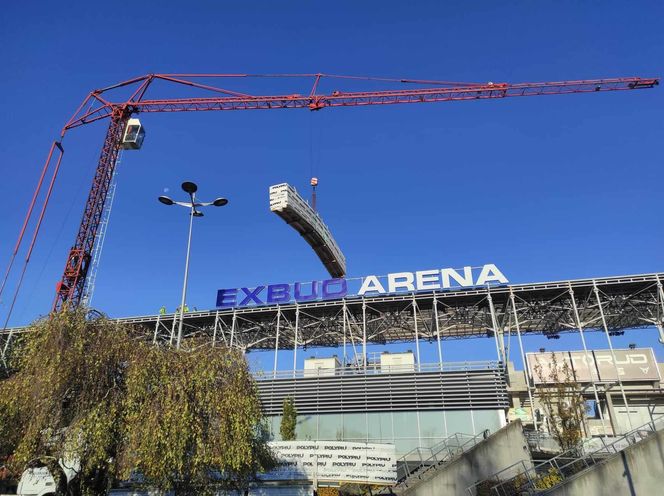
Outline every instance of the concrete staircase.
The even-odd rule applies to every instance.
[[[391,489],[393,493],[404,489],[423,479],[429,471],[434,470],[468,450],[489,436],[488,430],[476,435],[457,433],[430,447],[417,447],[397,460],[397,485]]]
[[[520,461],[501,470],[467,488],[467,496],[482,496],[486,494],[493,496],[521,496],[533,494],[558,494],[553,492],[556,487],[564,485],[567,480],[604,462],[610,458],[620,457],[623,450],[660,435],[664,427],[664,416],[661,416],[619,437],[587,439],[579,448],[572,449],[541,463],[536,464]],[[600,491],[595,494],[610,494],[602,489],[600,484]],[[664,449],[659,457],[664,465]],[[664,472],[658,475],[664,480]]]
[[[477,481],[485,479],[507,464],[512,465],[520,461],[527,466],[531,463],[530,454],[520,421],[516,421],[490,435],[483,433],[476,436],[465,436],[461,435],[436,449],[430,448],[433,452],[423,451],[420,459],[414,459],[416,453],[411,452],[410,464],[403,463],[398,471],[399,483],[391,489],[385,490],[383,494],[396,494],[400,496],[433,496],[466,495],[466,488]]]

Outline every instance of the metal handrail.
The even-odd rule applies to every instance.
[[[449,372],[462,371],[491,371],[503,369],[502,361],[463,361],[461,362],[437,362],[420,364],[380,366],[380,365],[368,367],[351,365],[343,367],[324,369],[305,369],[266,371],[256,371],[252,374],[256,380],[267,380],[301,378],[335,377],[344,376],[373,375],[397,373]]]
[[[405,471],[404,475],[400,476],[398,467],[397,471],[397,486],[404,484],[411,478],[415,476],[419,478],[427,471],[432,468],[450,460],[454,457],[466,451],[477,444],[486,437],[489,431],[485,429],[482,433],[474,435],[458,433],[448,437],[431,447],[417,447],[407,453],[397,460],[397,465],[401,462],[401,468]],[[408,460],[413,458],[415,453],[419,458],[419,463],[413,470],[409,469],[412,463]],[[427,458],[422,457],[422,453],[428,454]]]
[[[506,472],[513,471],[518,467],[523,467],[523,471],[518,473],[524,473],[533,467],[529,467],[525,460],[520,460],[506,467],[486,478],[477,482],[466,489],[466,490],[470,496],[475,496],[477,487],[485,482],[485,481],[495,479],[499,479],[500,474],[502,474]],[[509,480],[514,479],[511,477]]]
[[[527,468],[523,462],[524,471],[492,487],[492,492],[498,496],[507,496],[515,493],[513,491],[507,492],[505,486],[512,483],[519,477],[525,476],[526,481],[517,488],[512,488],[517,494],[530,493],[537,489],[538,474],[554,471],[563,480],[591,466],[610,455],[616,454],[631,445],[636,444],[659,430],[664,429],[664,415],[661,415],[651,421],[624,434],[609,443],[603,437],[599,438],[602,444],[599,449],[589,450],[585,447],[596,442],[594,438],[587,440],[580,446],[567,451],[533,467]],[[495,474],[486,480],[494,479],[501,473],[520,464],[518,463]],[[583,467],[578,469],[580,463]],[[580,457],[579,452],[583,453]]]

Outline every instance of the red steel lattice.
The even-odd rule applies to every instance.
[[[108,118],[110,123],[74,246],[70,251],[61,280],[58,284],[53,309],[58,310],[66,306],[78,306],[82,298],[95,241],[122,141],[124,129],[131,115],[143,112],[169,112],[276,109],[299,109],[320,110],[325,108],[495,99],[514,97],[604,92],[652,88],[660,83],[658,78],[641,78],[637,77],[536,83],[464,83],[441,81],[363,77],[319,74],[150,74],[119,83],[90,93],[63,128],[62,137],[70,129]],[[202,79],[229,81],[243,78],[293,78],[313,81],[307,94],[254,95],[198,82]],[[389,89],[373,91],[334,91],[327,93],[318,93],[322,80],[343,84],[361,80],[377,83],[415,85],[409,89]],[[210,97],[199,97],[152,99],[146,97],[156,81],[212,93]],[[113,101],[106,95],[121,89],[132,91],[129,98]],[[26,224],[32,211],[31,207],[26,218]]]

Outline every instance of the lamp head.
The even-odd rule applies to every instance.
[[[160,201],[161,203],[169,206],[174,204],[174,201],[170,198],[166,196],[159,196],[158,199],[159,203]]]
[[[187,193],[191,195],[197,191],[197,186],[195,183],[191,182],[183,182],[181,186],[183,190]]]
[[[195,210],[192,215],[195,217],[202,217],[205,215],[202,212]]]
[[[218,198],[213,201],[213,205],[217,207],[220,207],[225,205],[228,204],[228,199],[219,197],[221,198]]]

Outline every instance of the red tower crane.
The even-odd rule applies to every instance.
[[[280,109],[299,109],[320,110],[324,108],[472,100],[500,99],[510,97],[554,95],[642,89],[651,88],[659,84],[659,79],[633,77],[608,79],[511,84],[507,83],[463,83],[440,81],[362,77],[319,74],[285,74],[263,75],[235,74],[149,74],[94,91],[88,95],[62,130],[61,137],[71,129],[103,119],[110,121],[79,229],[73,246],[69,252],[61,280],[57,285],[53,311],[68,306],[76,307],[81,302],[94,246],[119,153],[130,117],[135,114],[149,112],[169,112]],[[199,82],[203,80],[228,81],[242,78],[309,78],[312,82],[309,94],[253,95]],[[354,80],[372,81],[373,85],[398,83],[409,85],[408,89],[386,89],[364,92],[335,90],[328,94],[317,93],[323,78],[347,85]],[[201,91],[210,92],[210,97],[148,98],[148,93],[157,81]],[[58,151],[52,184],[64,152],[60,142],[55,141],[44,167],[36,197],[55,150]],[[9,272],[34,206],[34,200],[29,209],[7,272]],[[129,98],[113,101],[110,94],[114,90],[131,91]],[[44,206],[36,228],[37,233],[43,214]],[[47,204],[50,193],[50,187],[45,200]],[[6,275],[0,290],[4,289]]]

